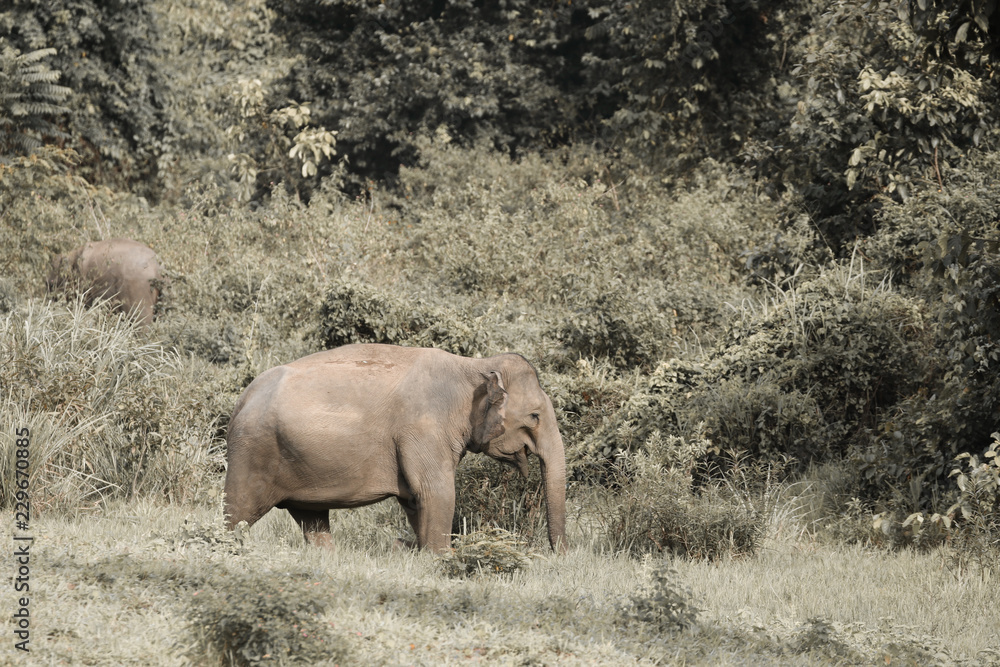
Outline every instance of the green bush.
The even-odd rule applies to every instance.
[[[362,284],[345,281],[330,288],[321,309],[322,332],[321,339],[324,347],[330,348],[353,343],[371,343],[400,344],[412,338],[423,323],[418,316],[408,311],[407,305],[400,299],[395,299]]]
[[[989,446],[991,433],[1000,427],[996,414],[1000,401],[997,378],[1000,373],[994,339],[1000,320],[996,286],[1000,276],[1000,264],[997,260],[996,209],[1000,201],[991,185],[1000,174],[1000,155],[990,151],[971,152],[961,169],[944,169],[951,186],[940,191],[923,192],[902,203],[887,202],[881,209],[879,233],[867,241],[865,250],[902,275],[912,300],[919,302],[929,329],[924,335],[925,361],[911,371],[917,384],[880,423],[871,442],[850,452],[860,478],[865,481],[864,496],[885,501],[879,509],[899,518],[915,513],[940,514],[960,496],[954,480],[948,477],[955,455],[981,453]]]
[[[612,461],[623,453],[639,451],[654,433],[660,433],[670,438],[697,432],[705,418],[703,413],[692,414],[688,410],[695,389],[703,386],[704,370],[699,364],[673,359],[659,363],[650,374],[638,376],[631,386],[622,388],[625,394],[618,402],[620,407],[603,418],[599,426],[585,436],[581,446],[571,449],[569,461],[573,467],[601,467],[602,462]]]
[[[724,378],[716,384],[706,383],[701,389],[691,408],[702,407],[705,426],[717,448],[724,446],[729,450],[748,453],[756,457],[775,458],[786,456],[800,460],[826,460],[835,453],[823,450],[817,445],[827,427],[817,400],[812,396],[796,388],[783,388],[775,375],[766,375],[749,382],[742,377]]]
[[[389,291],[346,280],[334,283],[329,289],[320,312],[320,338],[322,346],[329,348],[352,343],[378,343],[415,346],[436,347],[465,356],[482,356],[488,352],[489,336],[487,331],[474,320],[468,323],[448,310],[431,307],[404,295],[398,296]]]
[[[692,603],[692,591],[681,582],[675,569],[668,562],[664,561],[654,567],[650,574],[651,581],[640,591],[630,597],[628,603],[622,608],[622,615],[626,621],[647,624],[653,627],[656,631],[667,632],[682,630],[695,625],[700,610]]]
[[[957,524],[955,530],[951,531],[952,559],[961,571],[977,566],[984,577],[997,574],[997,564],[1000,560],[1000,455],[1000,433],[993,433],[991,444],[983,454],[982,459],[972,454],[962,454],[955,458],[958,464],[950,474],[958,488],[958,500],[948,511],[948,517],[954,517]]]
[[[611,421],[592,435],[590,451],[608,456],[635,448],[655,429],[669,435],[688,435],[702,422],[714,452],[730,449],[768,458],[795,457],[803,464],[843,456],[854,445],[868,443],[868,435],[879,427],[881,416],[918,388],[926,359],[920,355],[926,349],[924,314],[920,302],[898,293],[886,280],[870,285],[871,276],[841,266],[781,292],[760,304],[745,303],[716,346],[699,365],[674,359],[660,364]]]
[[[672,323],[665,313],[665,305],[640,287],[628,289],[618,281],[592,290],[576,292],[570,307],[570,314],[554,334],[575,357],[606,357],[622,368],[647,367],[653,364],[664,354],[671,337]]]
[[[319,661],[347,659],[348,653],[342,641],[332,636],[318,617],[327,608],[327,603],[302,582],[292,581],[277,583],[258,576],[211,577],[203,588],[193,593],[188,602],[189,630],[194,636],[195,644],[188,656],[198,664],[249,665],[313,664]]]
[[[240,364],[246,360],[249,342],[242,331],[238,327],[239,321],[231,315],[212,319],[189,317],[177,313],[170,318],[171,322],[160,327],[164,344],[185,353],[189,353],[210,362],[222,364]]]
[[[823,619],[819,618],[810,618],[804,627],[799,627],[792,639],[791,646],[792,652],[798,654],[807,654],[813,657],[824,657],[833,661],[857,664],[864,661],[864,657],[852,647],[841,640],[836,629]]]
[[[641,451],[618,460],[613,481],[616,490],[600,513],[606,536],[612,550],[634,554],[665,553],[692,558],[713,560],[725,556],[746,556],[754,554],[759,547],[772,518],[774,488],[748,481],[772,479],[762,470],[740,471],[738,460],[722,480],[712,481],[694,489],[697,461],[703,458],[711,443],[703,439],[689,442],[679,437],[662,437],[655,431],[645,442]]]
[[[567,451],[567,460],[571,473],[581,476],[586,474],[585,468],[612,454],[611,447],[605,452],[602,444],[598,445],[587,437],[597,431],[621,409],[624,402],[630,399],[636,392],[636,386],[643,376],[637,371],[626,374],[606,360],[596,360],[578,359],[571,372],[540,371],[541,382],[553,403],[560,429]],[[551,363],[551,356],[543,361]]]
[[[888,281],[843,265],[789,290],[779,293],[758,308],[745,307],[741,318],[732,324],[709,365],[716,371],[708,382],[731,378],[761,384],[770,382],[790,398],[809,396],[816,408],[814,424],[820,428],[810,434],[806,447],[795,451],[779,450],[792,455],[809,455],[821,459],[844,453],[859,431],[878,427],[880,413],[911,394],[919,384],[923,362],[925,320],[921,304],[898,293]],[[730,415],[712,410],[714,401],[710,392],[698,401],[705,413],[716,417],[709,424],[711,433],[721,429]],[[762,441],[756,451],[767,451]]]

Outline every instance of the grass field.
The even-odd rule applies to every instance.
[[[141,501],[98,512],[44,516],[33,523],[34,542],[31,548],[31,653],[14,651],[10,614],[6,615],[0,659],[3,664],[156,665],[206,664],[218,646],[204,636],[208,621],[233,624],[235,615],[264,624],[262,641],[314,656],[311,662],[368,665],[505,664],[804,664],[1000,664],[1000,616],[995,581],[978,574],[961,576],[944,553],[885,552],[816,541],[790,519],[773,523],[764,547],[755,558],[671,562],[673,571],[659,569],[664,561],[605,553],[576,520],[569,527],[574,546],[564,558],[541,554],[526,568],[511,575],[480,574],[460,579],[447,578],[435,556],[394,548],[397,509],[388,503],[362,510],[334,513],[335,552],[306,547],[287,513],[275,510],[249,531],[242,544],[222,531],[218,509]],[[699,609],[696,622],[683,630],[671,624],[677,598]],[[300,625],[323,643],[288,644],[297,631],[280,611],[304,612]],[[646,616],[634,613],[636,600],[649,602]],[[655,572],[665,573],[659,589],[649,586]],[[267,606],[269,595],[286,606]],[[7,610],[14,604],[7,586]]]

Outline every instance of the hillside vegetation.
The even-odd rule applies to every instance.
[[[22,1],[0,11],[0,418],[0,503],[12,510],[17,496],[14,428],[28,427],[33,439],[30,485],[46,604],[80,612],[74,585],[91,590],[112,617],[135,607],[160,630],[101,657],[88,630],[48,625],[40,665],[84,655],[94,664],[120,664],[123,654],[163,655],[166,636],[194,661],[406,664],[477,659],[525,663],[738,663],[745,644],[760,661],[845,665],[895,659],[908,664],[997,663],[997,607],[986,594],[1000,558],[1000,233],[997,58],[1000,14],[992,5],[942,0],[911,2],[716,0],[527,3],[296,1],[146,0],[112,3]],[[409,528],[394,505],[334,514],[337,554],[307,553],[282,511],[238,538],[221,532],[220,506],[227,420],[238,395],[262,370],[350,341],[432,346],[473,357],[515,350],[532,360],[554,405],[568,453],[571,554],[564,561],[530,557],[546,541],[537,468],[529,480],[485,457],[468,456],[460,468],[452,561],[390,551]],[[148,332],[109,308],[45,293],[50,259],[86,241],[123,235],[153,247],[168,277],[156,320]],[[782,602],[718,588],[744,575]],[[796,588],[793,578],[828,581],[814,558],[836,570],[821,594]],[[263,639],[239,625],[260,615],[275,620]],[[324,647],[288,630],[319,622]],[[164,606],[115,597],[145,586]],[[873,562],[897,578],[864,584]],[[924,593],[916,601],[899,593],[903,581]],[[239,641],[203,629],[233,627]]]

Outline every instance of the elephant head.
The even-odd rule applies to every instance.
[[[497,369],[483,374],[483,384],[477,392],[473,418],[473,437],[468,447],[470,451],[483,453],[495,459],[515,465],[524,477],[528,478],[528,455],[536,455],[540,461],[546,503],[550,542],[554,550],[565,550],[565,461],[564,448],[551,401],[541,388],[535,369],[521,355],[502,355],[496,358],[504,363]]]

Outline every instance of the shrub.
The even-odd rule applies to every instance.
[[[1000,275],[1000,264],[997,260],[996,209],[1000,200],[990,186],[1000,174],[1000,155],[990,151],[971,152],[962,169],[945,169],[950,186],[940,191],[922,193],[901,204],[886,202],[880,217],[880,233],[868,242],[867,249],[904,276],[913,296],[921,304],[930,327],[925,337],[925,363],[913,370],[918,383],[915,391],[901,400],[880,424],[870,444],[851,453],[859,475],[866,482],[865,495],[885,501],[882,509],[905,517],[915,512],[940,513],[961,494],[953,479],[948,478],[955,455],[981,453],[989,446],[991,433],[1000,427],[997,416],[1000,399],[1000,375],[994,338],[1000,319],[997,286]]]
[[[317,617],[326,609],[326,603],[307,586],[295,581],[276,583],[258,576],[242,575],[225,578],[213,577],[189,599],[189,630],[194,636],[195,644],[189,651],[189,657],[199,664],[256,665],[301,663],[312,664],[321,660],[344,660],[348,654],[343,641],[333,637]]]
[[[592,435],[590,451],[608,456],[637,447],[655,429],[667,435],[689,436],[701,422],[711,444],[707,451],[718,453],[724,448],[774,460],[794,456],[801,464],[838,458],[858,444],[866,445],[885,412],[915,391],[922,377],[925,324],[921,304],[896,292],[886,280],[869,286],[867,274],[840,267],[786,290],[757,305],[745,303],[720,340],[700,364],[675,359],[659,364],[610,422]]]
[[[540,371],[540,377],[543,387],[553,403],[563,440],[567,449],[567,459],[571,472],[581,479],[586,473],[585,468],[591,466],[599,460],[597,454],[603,450],[590,451],[588,437],[621,409],[623,403],[636,392],[636,385],[641,376],[638,372],[624,374],[607,360],[578,359],[570,372],[561,373]],[[543,360],[551,364],[551,357]]]
[[[239,364],[246,361],[250,344],[240,327],[240,321],[231,314],[221,315],[216,318],[200,318],[177,313],[170,318],[170,322],[158,327],[165,345],[183,352],[193,354],[200,358],[213,363],[224,364]]]
[[[973,454],[962,454],[956,457],[958,463],[950,476],[954,478],[959,491],[958,501],[948,510],[948,516],[955,516],[959,524],[952,537],[952,560],[960,570],[968,569],[973,565],[978,566],[984,577],[997,574],[997,564],[1000,560],[1000,455],[1000,433],[992,433],[992,445],[983,454],[982,459]]]
[[[244,546],[246,522],[242,522],[233,530],[227,530],[217,518],[213,518],[210,522],[200,521],[188,515],[179,529],[158,537],[153,541],[165,543],[174,552],[182,552],[190,548],[203,549],[213,552],[235,555],[241,555],[247,552]]]
[[[805,415],[799,419],[809,431],[806,449],[782,452],[824,459],[845,452],[857,433],[877,426],[880,413],[914,391],[921,378],[924,320],[921,304],[898,293],[885,278],[872,284],[872,276],[852,266],[840,266],[787,291],[780,292],[758,308],[744,307],[741,318],[730,327],[709,365],[717,370],[705,378],[710,382],[737,377],[752,383],[773,383],[772,405],[779,391],[791,398],[809,396],[817,409],[815,421]],[[700,399],[702,412],[716,417],[709,430],[721,429],[731,416],[713,409],[713,398],[710,392]],[[756,451],[767,452],[764,441]],[[808,429],[810,420],[819,429]]]
[[[423,323],[407,309],[403,301],[359,283],[344,281],[331,287],[328,291],[321,310],[321,341],[324,347],[329,348],[352,343],[373,343],[400,344],[413,336]]]
[[[840,639],[836,628],[823,619],[819,618],[810,618],[804,627],[799,627],[791,641],[791,650],[797,654],[807,654],[813,657],[823,657],[838,662],[858,664],[864,661],[864,656]]]
[[[648,289],[627,289],[619,280],[591,291],[576,292],[570,305],[571,313],[557,330],[554,335],[577,357],[606,357],[622,368],[650,366],[662,356],[671,337],[672,324],[665,312],[665,304],[656,300]]]
[[[474,320],[469,324],[448,310],[427,306],[416,300],[347,280],[334,282],[328,291],[320,313],[320,337],[323,347],[330,348],[351,343],[380,343],[402,345],[436,347],[465,356],[481,356],[488,351],[488,332]]]
[[[703,408],[704,422],[713,442],[717,444],[715,451],[724,444],[727,449],[773,460],[783,456],[804,460],[815,458],[825,461],[832,453],[821,451],[818,442],[826,426],[819,405],[813,397],[796,389],[783,389],[775,376],[766,375],[754,381],[746,381],[742,377],[726,378],[715,384],[706,383],[693,403]]]
[[[773,476],[766,471],[753,471],[740,475],[740,460],[733,463],[728,479],[712,481],[694,490],[696,461],[703,457],[710,443],[702,438],[691,442],[675,436],[663,438],[655,431],[647,440],[642,450],[618,460],[614,481],[618,488],[601,513],[607,539],[613,549],[626,551],[634,555],[664,552],[680,556],[713,560],[725,556],[746,556],[756,553],[769,525],[773,506],[774,487],[756,488],[748,482],[756,477],[770,480]]]
[[[955,478],[960,494],[959,500],[948,512],[960,512],[961,517],[979,532],[992,533],[994,538],[1000,539],[1000,456],[1000,433],[993,432],[991,446],[984,452],[982,461],[975,455],[964,453],[955,458],[958,462],[964,462],[964,466],[957,466],[950,475]]]
[[[655,432],[668,437],[694,432],[705,415],[689,415],[686,407],[695,388],[701,386],[704,370],[700,365],[675,359],[660,362],[648,376],[639,377],[624,398],[618,410],[604,420],[602,424],[585,438],[583,446],[574,452],[570,462],[574,467],[586,467],[612,460],[623,453],[639,450]],[[697,419],[689,424],[689,418]]]
[[[951,654],[947,646],[943,645],[940,639],[926,634],[918,634],[913,628],[895,627],[887,623],[880,623],[878,627],[870,627],[861,622],[848,623],[816,617],[812,617],[796,626],[787,640],[783,653],[786,658],[796,655],[808,658],[808,664],[894,664],[943,666],[963,663],[962,659]]]
[[[699,609],[691,602],[692,594],[690,589],[679,580],[679,575],[669,562],[663,561],[654,567],[650,574],[651,581],[641,590],[631,596],[622,610],[622,615],[626,621],[648,624],[658,631],[667,632],[682,630],[695,625]]]

